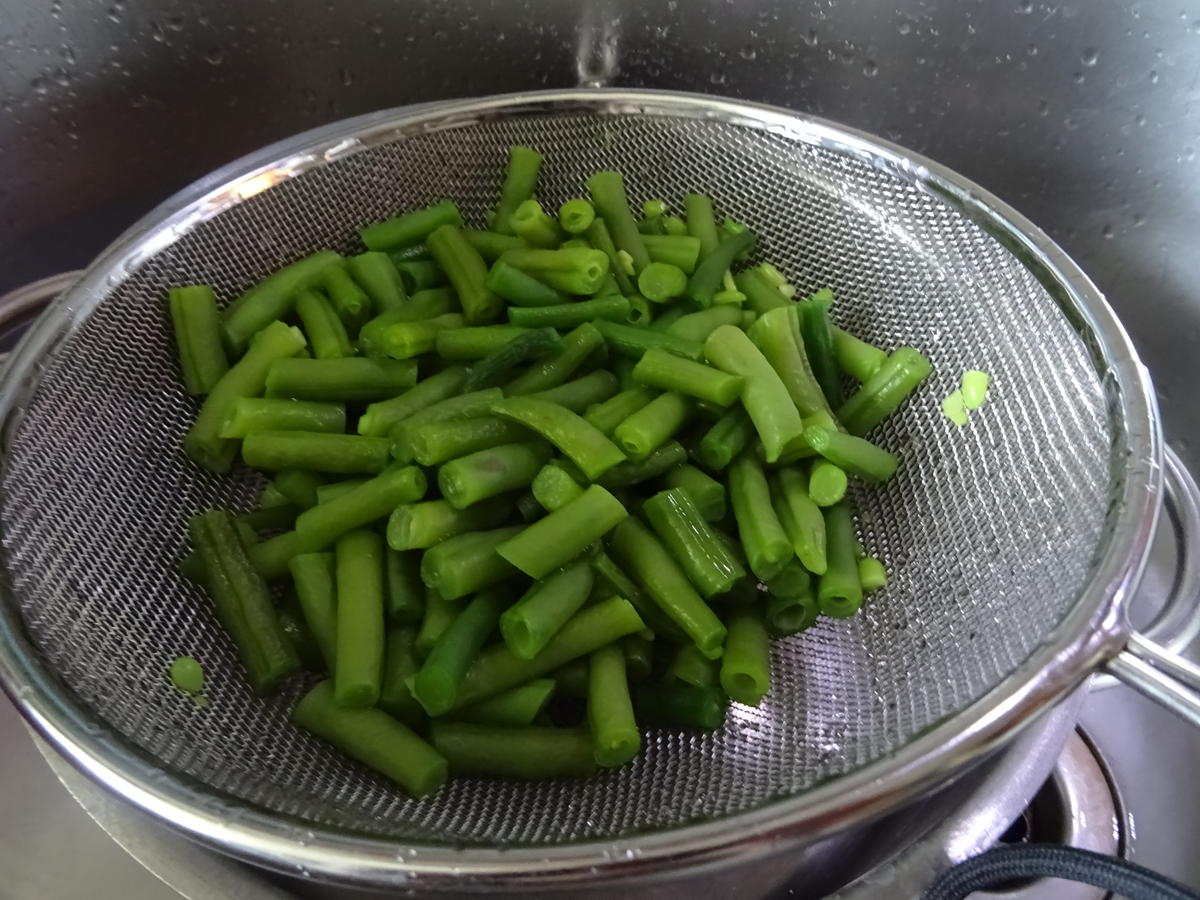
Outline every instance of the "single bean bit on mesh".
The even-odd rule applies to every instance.
[[[680,219],[659,199],[632,211],[620,173],[596,172],[553,217],[539,193],[540,153],[515,147],[486,230],[470,229],[451,198],[362,228],[363,254],[318,251],[261,280],[222,312],[207,285],[177,287],[168,297],[185,389],[204,399],[183,447],[193,462],[224,473],[238,456],[275,476],[258,509],[238,516],[210,511],[192,521],[188,577],[206,588],[255,691],[270,692],[303,664],[327,675],[294,708],[294,722],[418,796],[434,791],[451,773],[516,778],[579,777],[626,763],[641,751],[643,727],[719,729],[730,701],[756,706],[770,694],[769,642],[859,610],[865,593],[887,587],[885,565],[861,551],[847,492],[852,480],[886,481],[900,461],[864,436],[908,399],[933,368],[915,348],[878,348],[839,328],[830,290],[799,301],[774,265],[744,262],[758,238],[700,192],[684,196]],[[264,582],[289,577],[295,599],[275,607]],[[582,703],[573,719],[549,699],[556,693]],[[844,401],[846,375],[860,386]]]

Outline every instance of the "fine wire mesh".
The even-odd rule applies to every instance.
[[[835,151],[714,119],[572,111],[492,119],[413,133],[290,179],[204,222],[130,274],[55,352],[11,437],[0,510],[7,575],[36,647],[83,703],[162,765],[269,810],[397,841],[528,844],[600,839],[739,812],[797,793],[877,759],[984,694],[1024,660],[1073,604],[1089,576],[1115,487],[1110,465],[1114,430],[1094,360],[1043,287],[1009,253],[949,205],[892,174]],[[857,334],[888,349],[909,343],[930,356],[936,373],[874,437],[901,457],[899,474],[884,488],[855,489],[862,541],[887,564],[892,579],[852,621],[829,621],[774,646],[773,689],[759,709],[734,706],[723,729],[711,735],[653,730],[633,765],[589,780],[524,783],[456,778],[432,798],[416,802],[286,722],[300,685],[265,701],[252,696],[203,596],[176,573],[188,515],[213,504],[251,507],[260,482],[250,473],[214,478],[184,460],[179,442],[197,407],[180,388],[164,297],[169,285],[208,281],[225,302],[280,265],[323,246],[352,253],[359,225],[448,196],[471,222],[479,225],[494,199],[508,145],[528,143],[546,156],[540,193],[547,206],[585,193],[585,177],[601,167],[624,171],[633,202],[660,196],[677,210],[687,190],[709,192],[719,209],[762,234],[760,256],[778,265],[802,292],[830,285],[838,295],[834,318]],[[964,430],[943,419],[938,403],[972,367],[992,374],[991,399]],[[164,671],[182,653],[198,658],[207,672],[208,705],[198,706],[170,686]]]

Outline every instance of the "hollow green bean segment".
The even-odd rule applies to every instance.
[[[539,678],[455,712],[453,717],[457,721],[496,726],[525,726],[533,724],[556,690],[556,682],[549,678]]]
[[[817,594],[821,612],[832,617],[845,617],[853,615],[861,607],[863,590],[859,574],[858,557],[858,543],[855,533],[852,513],[848,503],[842,502],[825,509],[828,566],[825,573],[820,577]]]
[[[600,485],[591,485],[578,497],[529,526],[520,533],[497,546],[496,552],[519,569],[534,578],[540,578],[573,559],[627,517],[627,513],[623,505],[610,493]]]
[[[170,289],[168,299],[184,383],[188,392],[195,395],[207,394],[228,370],[229,366],[223,345],[219,314],[213,289],[208,285],[192,285]]]
[[[702,516],[707,522],[719,522],[725,517],[726,507],[725,487],[718,481],[694,466],[682,464],[669,469],[663,476],[663,485],[669,489],[682,489],[688,493]]]
[[[848,480],[845,470],[831,461],[824,459],[818,459],[813,464],[809,472],[808,493],[813,502],[820,507],[830,507],[842,500],[848,488]]]
[[[744,452],[729,466],[729,494],[739,534],[750,568],[760,579],[767,580],[775,576],[793,556],[794,552],[790,541],[772,506],[770,492],[765,474],[752,453]]]
[[[641,749],[641,735],[635,719],[627,679],[625,654],[619,645],[611,644],[594,652],[590,660],[587,713],[596,764],[605,767],[618,767],[630,761]]]
[[[285,318],[291,310],[297,291],[311,285],[326,267],[341,264],[341,255],[331,251],[320,251],[282,268],[255,285],[226,308],[222,315],[222,327],[225,339],[230,348],[237,352],[244,350],[251,337],[269,326],[272,322]]]
[[[538,471],[550,457],[551,451],[548,445],[540,441],[502,445],[473,453],[447,462],[438,470],[437,483],[442,496],[457,509],[465,509],[480,501],[530,485]]]
[[[234,400],[229,416],[220,431],[221,438],[243,438],[253,431],[287,431],[291,430],[340,434],[345,430],[345,408],[342,404],[269,398],[243,397]]]
[[[613,439],[627,457],[634,461],[644,459],[669,440],[687,424],[694,412],[694,406],[691,400],[679,393],[667,392],[657,396],[647,405],[630,416],[614,429]]]
[[[560,208],[558,216],[559,222],[564,230],[573,235],[584,234],[595,219],[595,209],[587,200],[580,198],[574,198],[563,203]]]
[[[534,584],[517,602],[500,616],[499,625],[506,646],[518,659],[531,660],[542,650],[554,635],[584,604],[594,584],[594,577],[588,562],[584,560],[572,564]]]
[[[625,454],[601,432],[578,415],[560,406],[536,398],[524,396],[507,398],[492,405],[492,411],[496,414],[526,426],[549,441],[568,457],[591,479],[597,478],[610,468],[625,460]]]
[[[745,379],[680,357],[661,349],[653,348],[646,351],[634,368],[633,375],[635,381],[650,386],[687,395],[706,402],[726,407],[739,398]]]
[[[431,725],[431,740],[435,748],[449,760],[450,770],[456,774],[493,776],[533,780],[588,776],[596,771],[592,740],[587,730],[533,726],[514,728],[459,722],[437,721]]]
[[[496,549],[524,529],[518,525],[484,531],[464,533],[443,541],[424,553],[421,565],[421,575],[426,585],[436,590],[446,599],[456,599],[501,582],[515,574],[517,570]]]
[[[740,562],[721,541],[705,520],[690,494],[682,488],[674,488],[654,495],[643,504],[643,511],[652,528],[696,589],[707,599],[727,592],[747,574]]]
[[[729,633],[721,663],[720,676],[721,685],[727,695],[736,702],[757,707],[770,687],[770,671],[769,640],[761,612],[751,607],[738,607],[730,613],[727,621]]]
[[[447,779],[448,765],[444,757],[407,727],[381,710],[344,707],[335,700],[331,681],[322,681],[304,697],[293,711],[291,717],[296,724],[333,745],[346,754],[386,776],[415,796],[424,796],[434,792]]]
[[[385,647],[384,576],[383,541],[376,533],[362,530],[348,533],[338,540],[335,551],[337,598],[336,654],[334,676],[336,703],[348,707],[372,707],[379,698]]]

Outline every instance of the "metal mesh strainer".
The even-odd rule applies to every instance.
[[[9,680],[32,684],[43,725],[142,801],[188,826],[234,813],[233,828],[306,843],[372,853],[393,843],[534,845],[544,855],[554,845],[655,833],[722,817],[828,825],[841,797],[881,803],[885,789],[910,790],[944,774],[1076,679],[1113,638],[1112,603],[1137,567],[1138,542],[1150,526],[1154,433],[1144,381],[1123,336],[1089,283],[1026,224],[969,194],[969,185],[919,160],[830,125],[759,108],[669,95],[596,92],[399,111],[324,129],[219,174],[127,237],[44,322],[5,380],[6,448],[0,514],[10,605]],[[899,475],[884,489],[858,492],[863,542],[888,563],[893,582],[853,621],[828,623],[776,646],[773,690],[760,710],[734,708],[723,732],[699,736],[654,731],[634,765],[593,780],[534,784],[457,780],[431,800],[414,802],[286,723],[295,690],[264,702],[250,695],[202,595],[175,574],[188,514],[211,503],[250,506],[259,484],[249,475],[217,480],[186,463],[178,447],[195,407],[179,387],[163,298],[168,285],[210,281],[226,301],[271,270],[320,246],[353,252],[358,225],[448,196],[476,223],[493,203],[506,146],[526,142],[545,153],[542,196],[554,204],[582,192],[586,175],[602,167],[622,170],[636,202],[655,195],[678,207],[684,191],[701,189],[764,236],[763,251],[803,291],[831,285],[838,295],[837,318],[856,333],[887,348],[909,343],[930,355],[936,374],[878,438],[903,459]],[[938,403],[968,367],[990,371],[994,387],[989,405],[962,431],[941,418]],[[209,674],[210,705],[199,709],[166,683],[165,664],[183,652],[200,658]],[[262,846],[242,840],[241,851],[256,856]]]

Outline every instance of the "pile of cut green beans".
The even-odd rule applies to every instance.
[[[774,265],[749,263],[760,237],[734,219],[717,220],[710,197],[688,193],[677,217],[658,199],[632,210],[619,172],[596,172],[582,195],[549,212],[535,199],[541,156],[514,146],[487,229],[470,228],[449,200],[361,229],[365,252],[347,257],[324,250],[286,266],[220,310],[212,286],[190,285],[169,291],[184,386],[203,401],[182,446],[194,463],[220,474],[240,460],[273,477],[250,513],[208,510],[193,518],[184,574],[204,586],[255,691],[266,694],[302,669],[321,675],[293,711],[293,721],[418,796],[434,791],[451,774],[541,778],[585,775],[629,762],[640,751],[643,727],[718,729],[731,701],[756,707],[770,690],[770,639],[797,634],[822,617],[849,617],[888,576],[857,540],[848,481],[885,482],[897,468],[896,456],[866,438],[932,371],[917,349],[873,347],[832,324],[828,289],[802,300]]]

